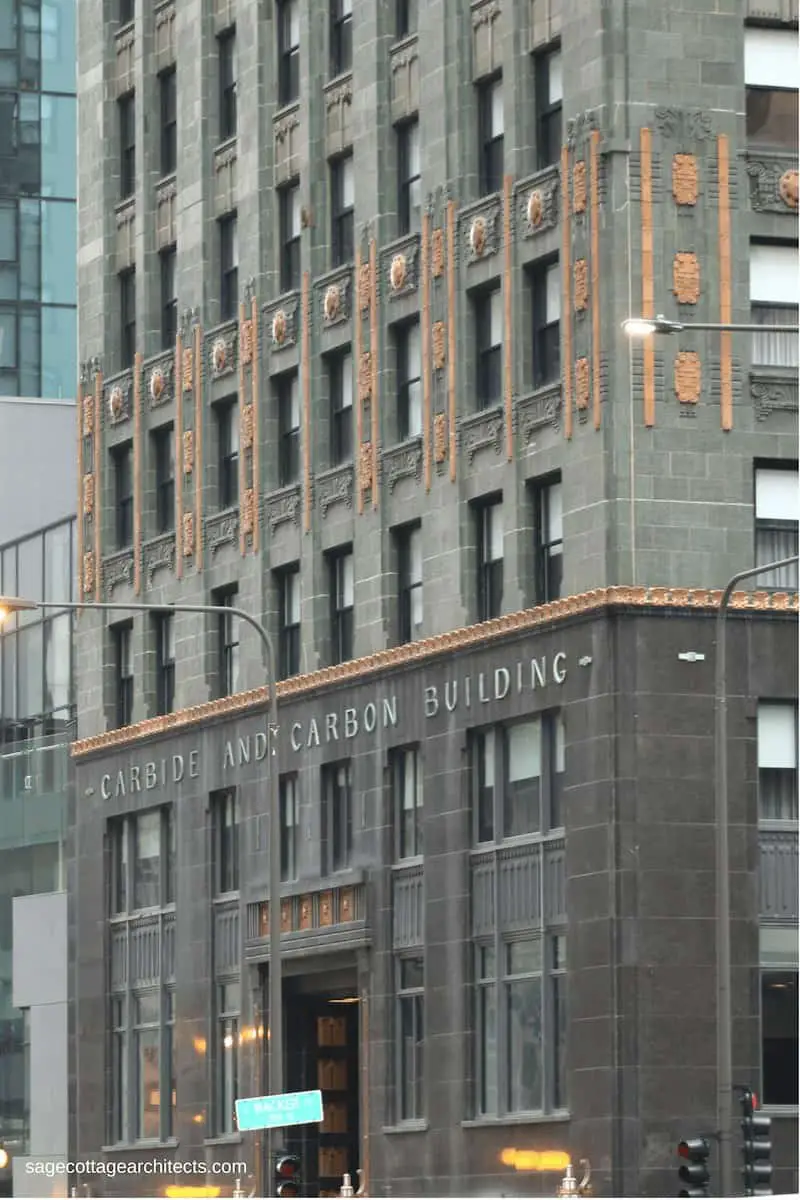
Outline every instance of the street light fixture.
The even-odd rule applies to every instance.
[[[640,317],[629,317],[622,321],[621,326],[626,335],[632,339],[640,340],[656,334],[670,335],[692,330],[718,332],[771,333],[799,333],[800,329],[799,325],[765,324],[692,322],[687,324],[670,320],[660,314],[652,318]]]
[[[269,1043],[269,1092],[274,1095],[283,1094],[283,1031],[280,896],[280,806],[278,744],[277,735],[278,723],[276,659],[272,639],[263,625],[247,611],[234,607],[221,608],[217,605],[74,602],[36,601],[27,598],[0,596],[0,633],[7,618],[16,612],[51,609],[79,611],[83,609],[123,612],[145,612],[167,615],[177,612],[219,616],[220,612],[239,618],[251,626],[259,636],[266,654],[269,709],[268,746],[271,733],[276,742],[268,755],[269,844],[270,901],[269,908]],[[282,1130],[274,1128],[271,1132],[271,1150],[281,1146]],[[257,1150],[256,1177],[260,1180],[263,1164],[259,1145]]]

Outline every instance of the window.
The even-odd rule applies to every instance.
[[[162,715],[172,712],[174,707],[175,673],[175,650],[174,615],[155,615],[154,619],[156,636],[156,690],[157,714]]]
[[[538,266],[532,275],[533,359],[533,377],[534,387],[541,387],[558,381],[560,374],[560,331],[561,281],[558,261]]]
[[[798,246],[779,243],[750,243],[750,289],[752,322],[761,325],[789,325],[798,323],[798,302],[800,295],[798,284]],[[753,333],[752,358],[753,365],[798,369],[798,339],[796,334],[766,331]]]
[[[134,1030],[136,1081],[135,1087],[136,1105],[136,1116],[135,1133],[136,1140],[161,1140],[160,1124],[161,1077],[160,1060],[160,1029],[161,1021],[159,992],[152,992],[134,998],[135,1018]]]
[[[397,327],[395,334],[396,368],[397,372],[397,416],[399,441],[420,436],[422,429],[420,327],[417,320]]]
[[[471,760],[475,837],[478,845],[508,838],[545,832],[563,826],[562,799],[565,764],[565,739],[563,719],[559,713],[547,713],[537,717],[503,726],[490,727],[476,732],[471,743]]]
[[[131,621],[112,627],[112,635],[114,646],[114,659],[116,679],[116,694],[115,698],[116,714],[116,726],[120,728],[131,724],[132,718],[134,677],[133,672],[133,654],[132,639],[133,629]]]
[[[299,380],[297,371],[278,377],[275,383],[278,409],[279,443],[279,461],[278,465],[279,483],[281,487],[292,485],[298,482],[300,473],[300,405]]]
[[[156,503],[156,527],[159,534],[172,531],[175,525],[175,456],[174,433],[172,425],[168,425],[154,431],[151,435],[154,455]]]
[[[785,463],[780,465],[756,465],[755,472],[755,565],[764,565],[798,554],[798,523],[800,519],[800,494],[798,490],[798,465]],[[794,564],[756,578],[758,588],[775,588],[796,590],[798,583],[798,566]]]
[[[220,243],[220,298],[221,320],[232,320],[236,315],[238,291],[238,248],[237,219],[234,214],[219,221]]]
[[[347,869],[351,864],[353,816],[352,768],[349,762],[328,764],[322,768],[323,800],[323,838],[324,852],[323,873],[328,874]]]
[[[278,11],[279,68],[278,73],[279,105],[287,105],[297,100],[299,95],[299,50],[300,34],[299,9],[298,0],[280,0]]]
[[[422,562],[422,529],[418,524],[397,529],[395,533],[397,556],[399,610],[398,615],[398,637],[401,644],[408,643],[421,635],[423,621]]]
[[[422,769],[418,747],[406,747],[391,751],[389,760],[392,791],[392,804],[397,833],[396,842],[396,852],[399,860],[417,857],[423,854],[423,788]]]
[[[135,910],[160,906],[162,890],[161,870],[162,852],[162,814],[159,809],[137,814],[133,831],[134,838],[133,881],[133,901]]]
[[[212,797],[212,809],[215,838],[215,890],[218,896],[239,891],[239,841],[240,809],[238,796],[235,790],[228,790]]]
[[[762,1107],[798,1106],[798,933],[795,925],[791,927],[763,926],[760,931],[762,1077],[760,1095]]]
[[[424,965],[422,957],[401,957],[397,962],[397,1114],[400,1122],[422,1120],[424,1115]]]
[[[798,151],[798,99],[796,49],[796,31],[750,27],[745,29],[744,71],[746,90],[746,128],[748,140],[759,145]]]
[[[176,832],[175,822],[170,808],[147,810],[113,822],[109,828],[111,851],[111,913],[116,915],[162,906],[174,902],[174,887]]]
[[[128,1058],[127,1000],[126,996],[114,996],[111,1001],[111,1097],[112,1101],[110,1139],[112,1144],[128,1141],[128,1095],[129,1091]]]
[[[339,266],[351,261],[354,253],[354,179],[352,154],[333,161],[331,165],[332,221],[332,266]]]
[[[119,24],[124,25],[134,22],[135,14],[135,0],[119,0]]]
[[[336,466],[352,460],[353,454],[353,376],[352,355],[347,352],[343,354],[330,355],[327,360],[329,391],[331,406],[331,465]]]
[[[130,546],[133,540],[133,457],[132,444],[129,442],[112,449],[114,488],[116,545],[118,549],[124,549]]]
[[[237,79],[236,38],[235,29],[230,29],[218,37],[219,83],[219,138],[223,141],[236,135],[237,129]]]
[[[772,821],[776,820],[798,822],[798,785],[797,708],[793,703],[766,702],[758,705],[757,726],[759,819]]]
[[[282,882],[289,882],[298,879],[299,821],[299,799],[298,780],[296,775],[281,776],[280,786],[281,834],[280,857]]]
[[[477,401],[480,409],[488,408],[500,401],[502,393],[502,360],[503,318],[501,289],[497,287],[490,291],[478,293],[474,299],[474,310],[477,356]]]
[[[166,1105],[164,1137],[171,1138],[175,1136],[176,1124],[177,1096],[177,1073],[175,1027],[175,991],[169,988],[165,993],[165,1001],[166,1007],[164,1031],[164,1051],[166,1074],[166,1081],[168,1101]]]
[[[218,626],[219,664],[218,668],[219,684],[219,696],[234,695],[239,686],[239,618],[225,610],[236,606],[237,593],[234,589],[217,593],[215,602],[221,609]]]
[[[535,61],[535,81],[537,128],[537,161],[538,169],[543,169],[559,161],[562,138],[562,106],[563,96],[562,63],[560,49],[555,49],[538,56]]]
[[[241,988],[238,982],[222,983],[218,988],[217,1053],[217,1129],[220,1136],[237,1132],[235,1121],[235,1102],[239,1095],[239,1061],[238,1050],[240,1041],[239,1030],[241,1011]]]
[[[177,88],[176,69],[172,67],[159,75],[161,135],[160,152],[160,168],[162,177],[175,173],[177,162]]]
[[[500,946],[502,968],[498,982],[495,947],[483,945],[476,946],[476,1021],[477,1111],[481,1115],[554,1111],[566,1107],[565,1078],[566,988],[566,938],[561,935],[502,942]],[[497,1018],[502,1005],[502,1020]],[[546,953],[550,961],[542,961]]]
[[[503,82],[501,77],[479,87],[478,97],[480,152],[479,173],[481,195],[501,190],[503,183],[504,155],[504,117]]]
[[[486,621],[501,615],[503,594],[503,521],[502,498],[478,505],[475,510],[478,538],[478,621]]]
[[[280,678],[285,679],[300,673],[300,567],[296,564],[276,573],[279,592],[279,632]]]
[[[135,271],[131,269],[119,273],[120,303],[120,325],[121,361],[124,368],[130,368],[133,364],[136,352],[136,314]]]
[[[418,0],[396,0],[396,37],[400,39],[416,33],[418,28]]]
[[[331,619],[332,630],[331,634],[332,648],[331,659],[332,665],[349,661],[353,656],[353,623],[354,593],[353,552],[349,549],[331,554],[329,558],[332,614]]]
[[[281,292],[288,292],[300,286],[301,220],[300,188],[298,183],[280,190],[280,239],[281,245],[280,280]]]
[[[419,121],[415,120],[397,127],[399,194],[398,199],[399,233],[406,234],[419,229],[421,224],[421,185]]]
[[[239,413],[237,400],[233,399],[221,403],[215,407],[219,456],[219,476],[218,497],[220,510],[234,507],[239,501]]]
[[[124,200],[135,192],[136,176],[135,172],[136,158],[135,97],[132,92],[118,99],[119,130],[120,134],[120,199]]]
[[[563,567],[562,487],[560,476],[535,482],[531,485],[534,527],[534,603],[538,605],[558,599],[561,595]]]
[[[352,0],[331,0],[331,76],[336,76],[352,69]]]
[[[161,298],[161,341],[163,350],[174,347],[177,335],[177,311],[176,274],[176,250],[174,246],[160,252]]]

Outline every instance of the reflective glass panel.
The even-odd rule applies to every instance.
[[[48,531],[45,536],[45,599],[49,601],[69,601],[71,597],[71,573],[72,567],[70,541],[71,524],[67,523],[56,527]]]
[[[40,313],[38,309],[20,312],[20,394],[24,396],[38,396],[41,390],[40,385]]]
[[[50,712],[68,706],[70,698],[70,679],[71,619],[69,614],[63,614],[47,622],[45,628],[45,674],[44,711]]]
[[[42,95],[41,100],[41,162],[42,176],[41,195],[74,198],[76,194],[77,131],[76,126],[76,98],[71,96],[54,96]]]
[[[77,229],[77,212],[75,203],[67,202],[43,201],[42,206],[41,224],[42,274],[41,296],[44,303],[74,305],[77,287],[76,274],[77,247],[76,243]]]
[[[20,207],[20,299],[25,300],[38,300],[40,296],[40,206],[39,200],[20,200]]]
[[[43,671],[42,626],[36,625],[20,631],[17,635],[19,652],[19,716],[24,717],[39,714],[43,711],[43,698],[42,689]]]
[[[70,398],[75,395],[77,372],[77,317],[75,308],[42,307],[41,347],[42,361],[42,397],[50,399]]]
[[[43,0],[41,10],[41,31],[42,89],[46,91],[76,92],[76,54],[75,13],[77,0]]]

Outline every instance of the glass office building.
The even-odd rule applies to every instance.
[[[75,0],[4,0],[0,5],[0,396],[39,396],[54,400],[74,396],[77,373],[76,328],[76,89]]]
[[[72,681],[72,612],[55,610],[24,612],[8,620],[0,636],[0,1144],[12,1156],[26,1153],[29,1133],[29,1114],[26,1017],[12,1005],[12,912],[14,897],[64,890],[65,885],[63,866],[66,829],[69,744],[74,734],[74,695]],[[69,519],[0,548],[0,593],[64,602],[75,598],[75,518]],[[0,1174],[0,1195],[11,1194],[8,1168]]]

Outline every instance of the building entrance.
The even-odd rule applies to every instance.
[[[357,1170],[360,1165],[360,1111],[359,1069],[360,1007],[353,973],[352,986],[337,972],[335,986],[330,986],[331,975],[303,976],[287,980],[284,998],[287,1091],[321,1089],[323,1096],[323,1123],[319,1126],[300,1126],[286,1131],[287,1149],[301,1157],[303,1194],[310,1197],[338,1196],[344,1174],[349,1173],[357,1187]]]

